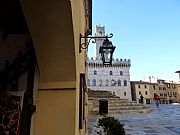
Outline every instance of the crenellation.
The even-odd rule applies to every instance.
[[[119,68],[124,68],[125,67],[130,68],[131,64],[129,61],[117,61],[119,62],[116,61],[112,63],[114,64],[110,65],[104,65],[100,62],[97,60],[88,60],[88,65],[91,66],[93,65],[95,67],[108,67],[117,68],[121,67]]]
[[[115,65],[120,64],[118,65],[126,64],[130,66],[131,64],[131,60],[129,59],[120,59],[116,58],[115,60],[114,57],[112,62],[114,66]],[[88,62],[91,63],[98,63],[100,64],[103,63],[96,58],[92,57],[90,59],[88,56]]]

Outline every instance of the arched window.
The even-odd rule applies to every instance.
[[[111,81],[111,86],[115,86],[116,84],[116,82],[113,78]]]
[[[123,72],[121,71],[120,70],[120,75],[123,76]]]
[[[113,75],[112,71],[110,71],[110,75]]]
[[[124,80],[124,86],[127,86],[127,80]]]
[[[100,79],[99,82],[99,86],[102,86],[102,79]]]
[[[94,75],[97,75],[97,71],[95,69],[94,71]]]
[[[109,84],[108,78],[106,81],[106,86],[110,85]]]
[[[96,81],[97,80],[93,79],[93,86],[96,86]]]
[[[121,86],[121,80],[118,80],[118,86]]]
[[[90,80],[88,78],[88,86],[90,86]]]

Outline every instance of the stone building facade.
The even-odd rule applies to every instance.
[[[99,49],[102,44],[104,39],[96,39],[95,54],[94,52],[95,56],[94,58],[88,58],[88,89],[91,90],[110,91],[117,96],[118,96],[123,99],[125,99],[132,100],[131,95],[130,78],[130,74],[129,70],[131,65],[130,59],[113,59],[112,65],[103,65],[101,59],[101,57],[99,53]],[[96,31],[95,35],[98,36],[105,36],[105,27],[100,26],[96,26]]]
[[[147,81],[131,81],[132,99],[133,101],[140,102],[140,96],[142,95],[144,99],[143,99],[145,104],[149,104],[154,103],[153,99],[154,93],[156,93],[160,96],[161,102],[161,104],[166,104],[180,102],[180,98],[179,89],[180,84],[176,82],[170,82],[165,80],[159,79],[157,79],[155,83],[155,81],[151,82],[151,80],[146,82]]]

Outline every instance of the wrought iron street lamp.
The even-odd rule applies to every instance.
[[[180,82],[180,70],[175,72],[176,73],[178,73],[179,75],[179,80]]]
[[[99,49],[99,53],[101,53],[101,54],[103,65],[112,65],[113,54],[116,47],[114,46],[113,46],[112,42],[108,40],[108,38],[112,38],[113,36],[112,32],[109,36],[82,36],[80,33],[80,42],[79,53],[83,52],[82,51],[82,49],[87,49],[91,40],[94,39],[93,43],[97,42],[96,41],[96,39],[104,39],[102,46],[101,45]],[[85,43],[81,43],[81,39],[83,38],[86,39],[84,40],[89,39],[87,44],[85,41]]]
[[[99,50],[99,53],[101,53],[102,59],[104,65],[112,65],[112,60],[114,51],[116,47],[112,45],[112,42],[107,39],[109,38],[106,38],[103,42],[103,43]]]

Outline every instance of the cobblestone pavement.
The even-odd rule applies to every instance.
[[[134,114],[126,115],[115,115],[116,118],[119,119],[120,122],[125,124],[124,129],[125,127],[126,133],[128,135],[180,135],[180,105],[160,105],[160,108],[158,109],[156,108],[155,107],[153,112],[144,114]],[[98,134],[94,131],[98,129],[96,128],[97,122],[98,117],[90,117],[89,120],[89,135],[95,135]]]

